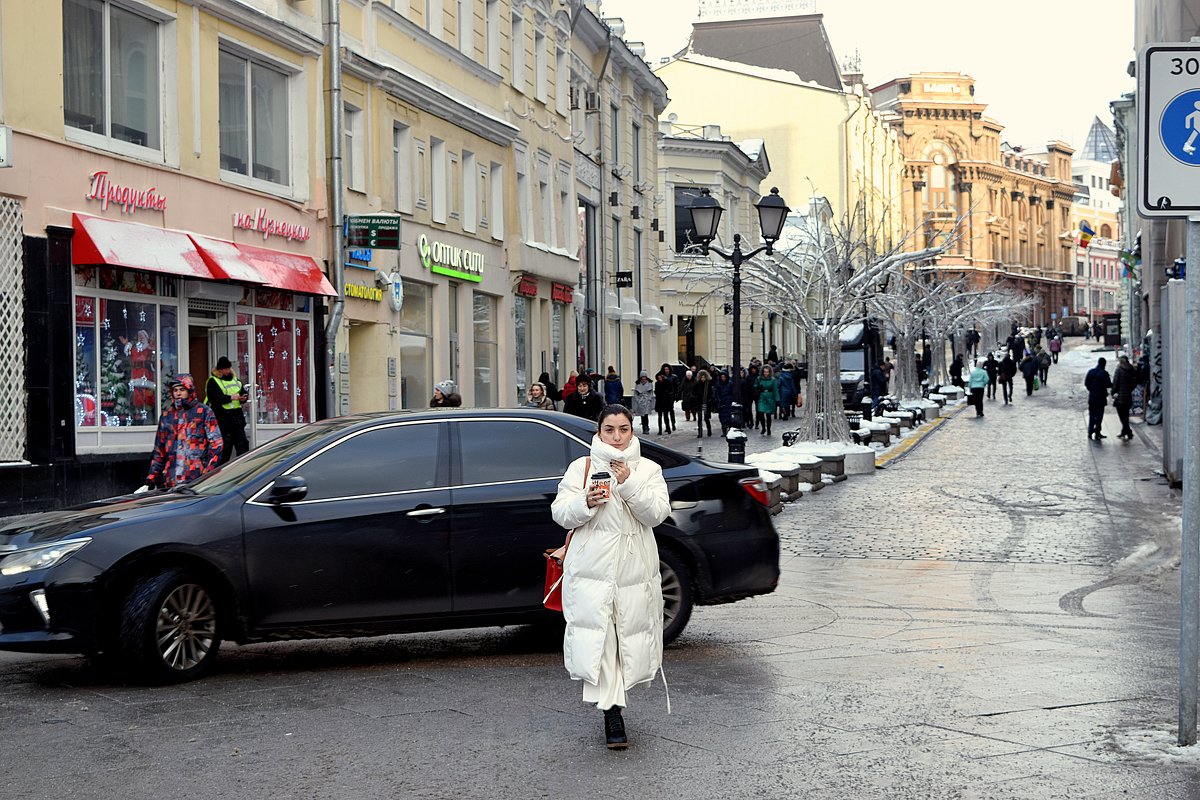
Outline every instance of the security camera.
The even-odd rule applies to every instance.
[[[391,274],[384,271],[380,270],[375,272],[374,281],[379,288],[384,289],[391,287],[393,282],[393,278]]]

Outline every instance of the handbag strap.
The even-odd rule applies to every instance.
[[[590,473],[591,459],[589,454],[585,460],[584,482],[585,490],[586,491],[587,480]],[[567,534],[564,545],[564,551],[568,548],[574,533],[575,529],[571,529]]]

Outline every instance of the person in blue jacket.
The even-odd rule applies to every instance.
[[[783,366],[778,375],[780,399],[779,419],[786,420],[794,416],[798,393],[793,365],[788,361]]]
[[[608,366],[603,388],[606,405],[621,404],[624,393],[623,385],[619,376],[613,366]]]
[[[723,437],[727,434],[732,424],[734,396],[733,391],[733,384],[727,370],[722,370],[718,372],[714,388],[719,420]]]

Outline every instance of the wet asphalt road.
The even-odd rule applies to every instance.
[[[1200,797],[1200,772],[1186,765],[1153,763],[1134,746],[1150,732],[1175,730],[1178,497],[1158,476],[1157,432],[1137,424],[1135,441],[1120,444],[1111,408],[1104,444],[1086,440],[1082,376],[1096,356],[1074,342],[1044,390],[1007,408],[990,403],[983,419],[960,413],[889,468],[830,487],[789,506],[776,519],[783,545],[783,585],[771,596],[697,611],[683,637],[666,652],[672,715],[661,684],[633,695],[626,715],[634,745],[622,754],[603,749],[600,714],[579,701],[578,685],[566,679],[554,636],[522,628],[225,648],[217,675],[198,683],[161,689],[126,686],[76,658],[0,654],[0,798],[190,797],[364,798],[889,797]],[[693,453],[694,440],[677,433],[679,448]]]

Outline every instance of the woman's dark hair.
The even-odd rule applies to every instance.
[[[601,427],[605,419],[610,416],[617,415],[624,415],[632,425],[634,421],[634,417],[631,411],[625,406],[618,403],[606,405],[602,410],[597,421],[597,430]]]

